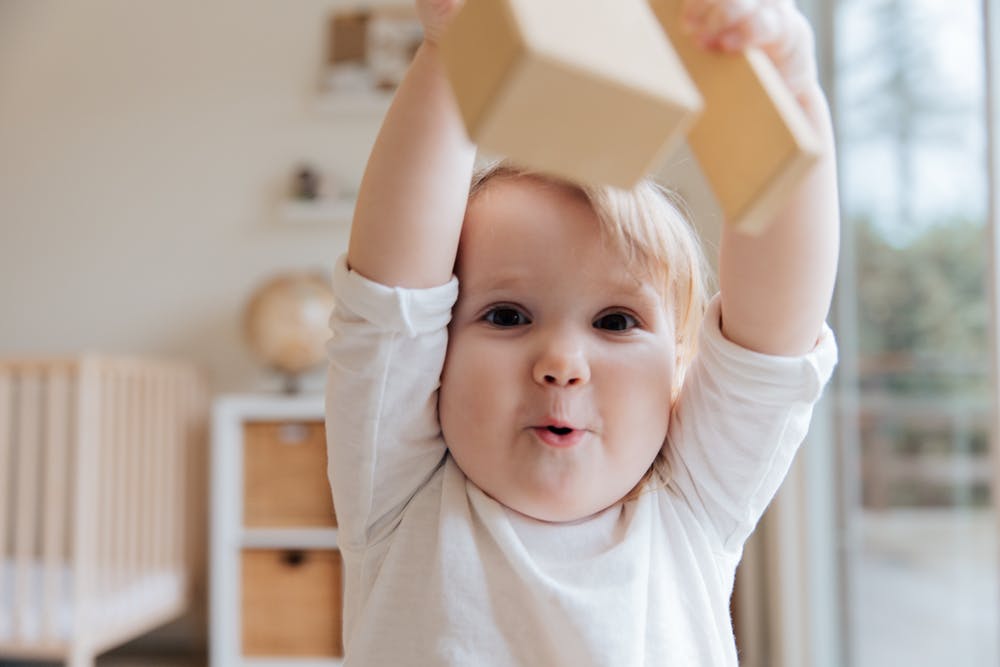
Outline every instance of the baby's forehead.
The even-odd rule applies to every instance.
[[[518,203],[543,200],[557,206],[562,205],[593,209],[585,193],[579,187],[543,176],[531,174],[499,174],[491,177],[474,188],[468,198],[467,213],[477,213],[488,212],[498,208],[507,208]]]
[[[578,186],[542,175],[503,172],[492,176],[474,186],[470,195],[459,251],[461,258],[463,246],[474,245],[476,253],[499,251],[504,241],[510,242],[512,228],[517,230],[518,240],[526,236],[551,246],[562,245],[567,241],[546,235],[547,221],[555,217],[568,217],[577,221],[582,234],[592,238],[602,257],[612,259],[615,267],[623,267],[636,282],[654,285],[663,299],[668,297],[671,271],[661,246],[663,241],[659,232],[649,234],[648,223],[642,231],[641,217],[651,215],[633,202],[626,206],[599,204],[590,198],[596,195]],[[629,218],[630,214],[638,217],[634,220]]]

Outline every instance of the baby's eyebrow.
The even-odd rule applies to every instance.
[[[480,293],[488,293],[505,291],[515,289],[520,286],[525,282],[525,276],[517,273],[507,273],[505,272],[491,275],[483,279],[472,282],[466,282],[465,287],[470,290]]]
[[[614,280],[608,283],[607,290],[607,295],[627,299],[636,299],[650,306],[659,304],[662,300],[659,293],[655,289],[645,282],[637,281]]]

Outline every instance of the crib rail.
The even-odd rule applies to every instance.
[[[201,375],[189,364],[126,358],[87,356],[74,359],[0,361],[0,561],[8,570],[0,579],[0,642],[55,647],[68,643],[67,633],[95,636],[102,602],[153,573],[174,573],[186,577],[191,570],[193,553],[189,539],[192,498],[198,497],[190,473],[204,430],[207,396]]]

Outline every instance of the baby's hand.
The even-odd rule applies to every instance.
[[[685,0],[683,18],[685,25],[705,47],[732,52],[741,51],[749,47],[758,47],[768,55],[783,77],[790,90],[797,95],[804,94],[817,84],[817,69],[814,52],[814,36],[808,21],[795,6],[794,0]]]
[[[416,0],[416,9],[424,31],[424,39],[429,42],[437,43],[455,14],[462,5],[465,0]]]

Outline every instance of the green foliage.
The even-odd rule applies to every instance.
[[[937,394],[943,392],[983,392],[987,390],[989,369],[987,283],[988,249],[985,229],[980,222],[957,220],[932,226],[903,247],[892,246],[875,230],[870,221],[855,220],[858,281],[858,323],[863,385],[867,388],[882,388],[909,394]]]

